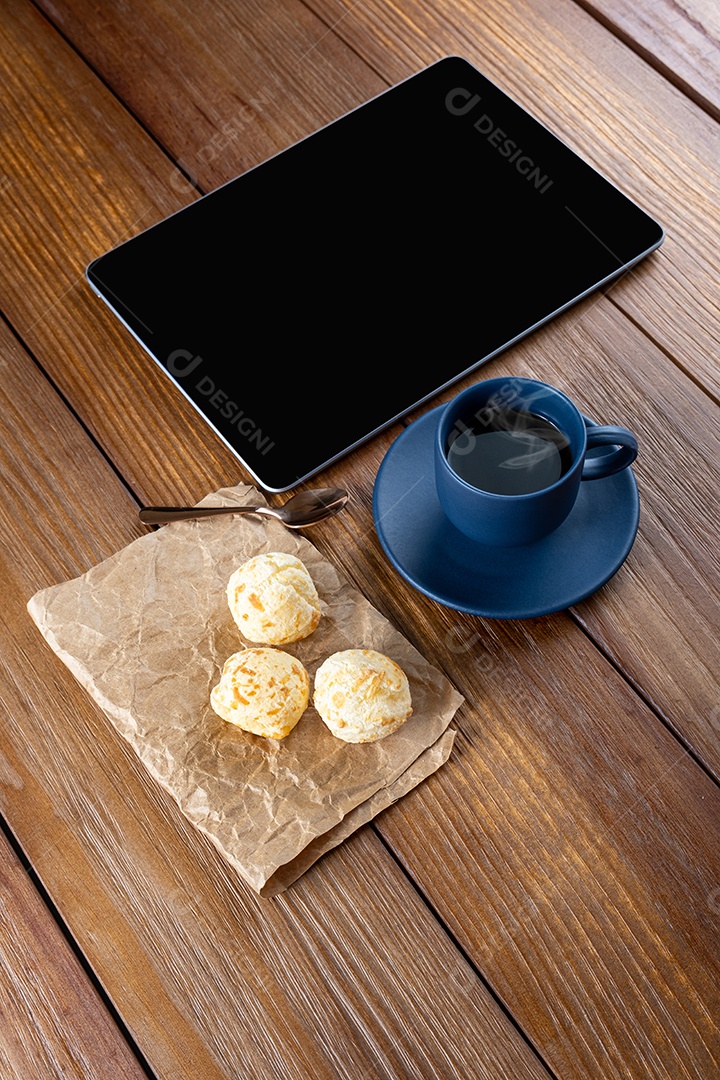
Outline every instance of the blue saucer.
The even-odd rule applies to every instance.
[[[412,423],[391,446],[381,464],[374,487],[373,510],[377,535],[391,563],[411,585],[440,604],[459,611],[496,619],[531,618],[561,610],[586,598],[608,581],[624,562],[633,544],[639,523],[639,495],[632,469],[605,478],[583,482],[575,506],[567,519],[553,534],[534,544],[510,549],[485,546],[468,539],[447,520],[438,501],[434,480],[433,438],[442,406]]]

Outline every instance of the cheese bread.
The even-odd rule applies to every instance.
[[[366,649],[352,649],[337,652],[328,657],[318,669],[315,677],[313,702],[318,714],[335,736],[345,741],[355,743],[372,742],[385,737],[398,729],[412,714],[410,689],[406,675],[397,663],[381,653]]]
[[[211,708],[223,719],[251,733],[273,739],[284,739],[298,722],[308,705],[310,684],[308,674],[302,663],[282,650],[263,647],[247,649],[234,654],[225,662],[220,680],[210,693]]]
[[[294,555],[279,552],[256,555],[236,569],[229,580],[227,588],[228,603],[233,617],[244,637],[254,643],[282,645],[297,641],[308,636],[318,625],[321,615],[320,601],[313,581],[303,562]]]

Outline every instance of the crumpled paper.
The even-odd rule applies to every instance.
[[[304,537],[268,517],[228,516],[167,525],[140,538],[77,579],[42,590],[29,600],[28,611],[49,644],[133,748],[152,776],[173,795],[185,816],[208,837],[255,891],[267,897],[287,887],[323,854],[435,771],[449,756],[455,733],[448,726],[463,699],[459,693]],[[346,648],[373,648],[392,657],[409,676],[414,714],[398,731],[374,744],[348,744],[332,736],[311,705],[286,740],[272,740],[249,734],[218,718],[208,703],[227,656],[254,643],[244,640],[229,611],[225,588],[233,570],[252,555],[283,550],[301,558],[314,579],[322,604],[321,624],[307,639],[284,647],[304,663],[313,682],[315,670],[330,653]],[[265,501],[253,487],[241,485],[208,495],[199,505],[257,505]]]

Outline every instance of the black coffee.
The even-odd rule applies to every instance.
[[[572,455],[568,439],[555,425],[540,416],[518,409],[487,407],[465,423],[459,420],[449,438],[447,457],[449,464],[458,475],[471,485],[485,491],[507,495],[532,493],[551,485],[568,471],[572,463]]]

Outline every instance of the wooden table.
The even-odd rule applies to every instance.
[[[351,3],[334,0],[227,0],[205,5],[183,0],[95,4],[85,0],[5,0],[2,8],[0,388],[2,403],[2,573],[0,755],[0,1077],[325,1078],[714,1078],[720,1076],[720,618],[720,424],[718,183],[720,88],[717,6],[710,0],[646,0]],[[640,436],[641,531],[625,565],[600,592],[567,612],[527,621],[494,621],[458,614],[415,593],[390,567],[374,532],[370,503],[377,466],[402,427],[386,431],[318,479],[348,487],[353,500],[344,515],[313,530],[314,544],[464,695],[453,754],[439,771],[325,857],[279,898],[260,900],[188,822],[38,634],[25,609],[31,594],[76,576],[143,534],[138,504],[190,501],[248,476],[85,284],[84,267],[95,256],[445,54],[464,55],[662,222],[668,233],[662,248],[617,284],[562,316],[484,368],[485,374],[529,373],[562,386],[593,416],[621,416]]]

